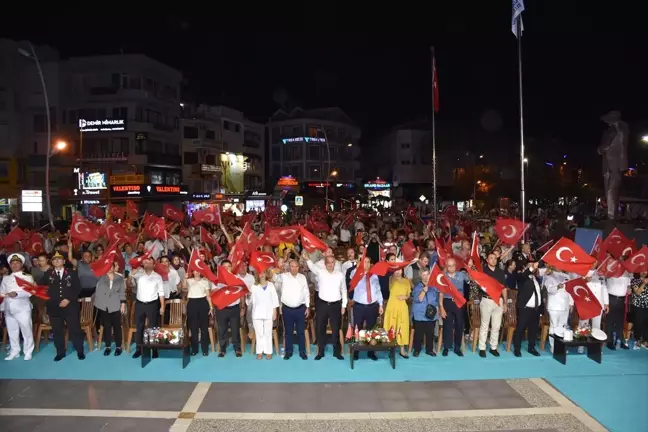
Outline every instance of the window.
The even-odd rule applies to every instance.
[[[141,89],[141,78],[137,77],[132,77],[130,78],[129,87],[132,89],[137,89],[137,90]]]
[[[198,134],[198,129],[197,127],[185,126],[184,128],[183,135],[185,139],[198,139],[199,133]]]
[[[337,147],[333,146],[329,146],[330,158],[333,161],[337,160],[338,155],[337,154]]]
[[[308,128],[307,136],[312,137],[318,137],[319,131],[319,127],[309,125]]]
[[[105,151],[115,153],[122,152],[127,155],[129,151],[129,142],[128,138],[111,138],[110,147]]]
[[[172,143],[166,143],[165,145],[166,149],[166,153],[170,155],[179,155],[180,153],[180,147],[178,144]]]
[[[234,128],[235,132],[239,133],[240,131],[240,124],[234,124]]]
[[[232,130],[233,128],[233,127],[232,123],[226,120],[224,120],[223,123],[223,129],[228,130]]]
[[[44,114],[34,114],[33,123],[34,132],[38,133],[42,133],[47,132],[47,122],[46,115]]]
[[[160,171],[151,171],[150,173],[151,183],[154,184],[163,184],[164,182],[164,173]]]
[[[120,78],[120,74],[118,73],[115,73],[111,74],[111,86],[115,88],[119,88],[120,86],[121,79]]]
[[[197,152],[184,152],[184,164],[190,165],[197,164],[198,162]]]
[[[272,145],[271,154],[271,159],[274,161],[280,161],[281,157],[281,147],[277,145],[273,146]]]
[[[278,163],[273,163],[272,166],[271,170],[272,176],[275,179],[279,179],[277,178],[281,177],[282,172],[281,171],[281,165]]]
[[[280,133],[281,135],[280,128],[278,127],[273,127],[271,131],[272,139],[272,140],[277,141],[279,141],[281,138]]]
[[[402,165],[411,165],[411,161],[408,159],[402,159],[401,162]]]
[[[295,178],[297,179],[302,178],[302,165],[293,165],[291,171],[291,175]]]
[[[309,179],[320,178],[321,176],[320,169],[320,165],[309,165],[309,169],[308,176]]]
[[[320,150],[319,152],[320,147],[316,145],[312,145],[310,146],[309,147],[309,160],[316,160],[320,159]]]
[[[209,129],[205,131],[205,138],[211,140],[215,140],[215,131],[213,130],[209,130]]]
[[[409,149],[410,147],[410,143],[401,143],[401,148],[404,149]]]

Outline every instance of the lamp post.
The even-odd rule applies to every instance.
[[[47,89],[41,66],[34,48],[30,41],[28,44],[30,52],[19,47],[18,52],[22,55],[34,61],[36,65],[40,79],[44,96],[44,100],[46,112],[47,130],[47,151],[45,171],[45,183],[46,201],[49,223],[52,230],[55,229],[51,207],[50,182],[50,160],[52,153],[51,131],[50,110]]]
[[[330,180],[329,179],[331,175],[331,165],[330,152],[329,141],[326,132],[323,128],[318,129],[323,133],[325,141],[327,152],[327,171],[326,183]],[[329,189],[328,185],[326,184],[325,193],[325,203],[327,214],[329,209],[328,199],[328,195]]]
[[[643,143],[647,143],[648,145],[648,135],[644,135],[641,139],[641,140]]]

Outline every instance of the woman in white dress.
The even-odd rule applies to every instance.
[[[249,307],[251,304],[253,325],[255,333],[257,360],[262,360],[264,353],[267,359],[271,359],[273,351],[272,341],[273,329],[273,321],[277,319],[277,312],[279,305],[278,296],[274,284],[269,281],[271,275],[269,271],[264,271],[255,276],[255,282],[250,289],[250,295],[246,301]]]
[[[23,272],[23,268],[25,259],[21,254],[13,253],[8,258],[11,270],[11,274],[2,278],[0,286],[0,297],[4,300],[0,306],[0,311],[4,311],[7,330],[11,347],[10,353],[4,360],[12,360],[20,356],[20,337],[22,332],[24,360],[31,360],[34,347],[34,342],[32,330],[32,305],[30,300],[31,294],[19,287],[16,281],[16,277],[33,284],[35,283],[33,277],[29,274]]]

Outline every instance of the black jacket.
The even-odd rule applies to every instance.
[[[518,289],[517,306],[518,310],[525,307],[529,301],[537,292],[533,280],[536,276],[527,268],[524,272],[519,273],[517,283]],[[538,294],[537,305],[539,310],[542,310],[542,297],[541,293]]]
[[[76,271],[70,269],[64,268],[63,278],[59,278],[54,268],[50,268],[44,274],[38,284],[48,286],[48,295],[50,298],[46,302],[47,313],[51,316],[61,316],[68,310],[77,311],[73,313],[78,313],[79,304],[78,303],[78,298],[81,288],[78,276]],[[69,300],[70,304],[65,308],[60,308],[59,303],[64,299]]]

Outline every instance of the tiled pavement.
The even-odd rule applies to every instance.
[[[159,382],[8,380],[0,381],[0,428],[3,432],[32,431],[56,432],[73,430],[110,432],[141,431],[205,432],[210,431],[324,431],[368,431],[375,432],[399,430],[418,431],[535,431],[539,432],[604,431],[602,426],[541,379],[517,380],[377,383],[286,384],[210,383],[173,383]]]

